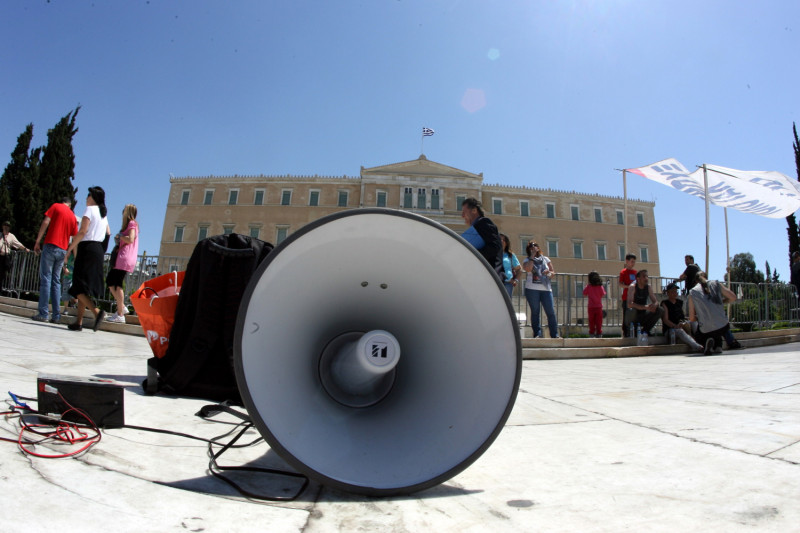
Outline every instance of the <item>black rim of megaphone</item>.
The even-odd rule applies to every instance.
[[[320,226],[332,221],[347,217],[368,214],[379,214],[411,219],[434,227],[448,234],[461,243],[477,257],[494,279],[505,300],[514,331],[519,331],[519,325],[510,299],[502,282],[494,269],[478,251],[457,233],[443,225],[426,217],[413,213],[385,208],[363,208],[348,210],[328,215],[307,224],[289,236],[275,247],[262,262],[253,274],[243,295],[238,312],[234,340],[234,366],[238,388],[245,406],[253,422],[270,447],[292,467],[323,485],[348,492],[374,496],[385,496],[409,494],[439,485],[462,472],[478,459],[491,445],[502,430],[511,413],[516,400],[521,379],[522,361],[521,338],[516,334],[516,364],[514,385],[505,410],[491,434],[472,454],[449,470],[429,480],[409,486],[384,489],[351,484],[326,476],[310,467],[298,459],[273,435],[268,426],[261,418],[246,385],[242,360],[242,338],[244,330],[246,312],[254,291],[264,272],[280,253],[298,239]]]

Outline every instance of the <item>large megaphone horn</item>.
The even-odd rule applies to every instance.
[[[521,375],[521,345],[512,305],[497,275],[477,251],[454,232],[423,216],[386,209],[359,209],[331,215],[306,225],[275,248],[254,273],[240,306],[235,339],[235,372],[247,413],[270,446],[298,471],[323,484],[351,492],[372,495],[406,494],[437,485],[464,470],[490,446],[508,419],[516,397]]]

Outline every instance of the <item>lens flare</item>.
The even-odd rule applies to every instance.
[[[461,100],[461,106],[470,113],[476,112],[486,106],[486,98],[483,90],[470,88],[466,90]]]

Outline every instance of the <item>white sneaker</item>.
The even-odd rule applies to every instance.
[[[123,306],[123,316],[129,314],[130,312],[127,306]]]
[[[121,316],[116,313],[113,314],[105,319],[109,322],[116,323],[126,323],[124,316]]]

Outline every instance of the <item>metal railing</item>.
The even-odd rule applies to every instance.
[[[762,283],[743,283],[733,282],[730,288],[737,296],[737,300],[729,306],[729,318],[732,325],[744,330],[770,329],[776,325],[790,325],[800,322],[800,304],[794,286],[790,284]]]
[[[733,326],[743,330],[768,329],[781,324],[791,325],[800,324],[800,304],[793,285],[780,283],[731,283],[731,288],[737,295],[737,301],[728,306],[730,321]],[[588,283],[588,274],[559,273],[552,280],[554,306],[561,336],[588,334],[587,300],[582,293],[583,289]],[[38,299],[39,285],[39,256],[31,252],[13,252],[13,265],[3,286],[4,292],[18,298],[24,295],[32,295]],[[189,261],[187,257],[149,256],[139,255],[134,271],[126,277],[124,290],[126,299],[147,280],[169,272],[185,270]],[[607,334],[618,334],[622,323],[621,288],[618,284],[618,276],[601,276],[607,294],[603,299],[603,331]],[[521,326],[530,326],[530,310],[524,294],[524,280],[520,280],[512,295],[512,304]],[[670,277],[651,277],[649,281],[659,302],[665,298],[666,285],[676,280]],[[114,301],[107,289],[100,300],[110,310]],[[106,254],[104,260],[104,274],[110,269],[110,254]],[[541,312],[542,328],[546,330],[546,315]],[[683,294],[679,297],[686,302],[687,296]]]
[[[732,326],[742,330],[769,329],[777,325],[800,325],[800,303],[793,285],[781,283],[764,283],[758,284],[732,283],[731,288],[737,295],[737,301],[727,307]],[[582,293],[588,282],[588,274],[559,273],[552,279],[552,286],[555,311],[561,336],[588,334],[587,300]],[[622,323],[622,310],[621,299],[623,288],[618,285],[618,276],[601,276],[607,294],[603,299],[603,334],[619,334]],[[530,326],[530,311],[524,293],[524,280],[520,280],[512,295],[512,303],[521,326]],[[659,303],[666,298],[666,286],[674,281],[681,287],[679,298],[686,303],[688,298],[684,290],[684,284],[671,277],[658,277],[650,276],[649,281]],[[547,331],[546,316],[542,311],[541,318],[543,331]],[[653,331],[660,332],[661,328],[657,326]]]
[[[32,252],[12,252],[12,267],[2,284],[2,293],[16,298],[37,299],[40,287],[39,268],[40,256]],[[189,257],[148,256],[144,254],[138,256],[134,271],[126,276],[124,287],[125,299],[128,304],[130,295],[140,287],[145,281],[169,272],[185,270],[188,263]],[[112,309],[115,301],[106,288],[98,303],[103,304],[103,308]],[[110,269],[110,254],[105,254],[103,271],[105,276]],[[63,287],[64,282],[62,278],[62,295],[64,294]]]

